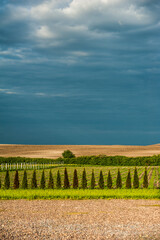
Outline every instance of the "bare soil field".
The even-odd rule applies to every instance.
[[[125,239],[130,240],[132,239],[137,240],[139,239],[156,240],[160,239],[160,204],[158,200],[44,200],[35,200],[31,201],[23,200],[0,200],[0,239],[3,240],[16,240],[31,239],[29,240],[38,239],[38,240],[47,239],[61,240],[72,239],[78,240],[85,239],[91,240],[94,239],[109,239],[120,240]]]
[[[68,149],[72,151],[76,156],[93,155],[103,155],[103,154],[112,156],[119,155],[127,156],[131,157],[142,156],[150,156],[160,154],[160,144],[151,145],[145,146],[138,146],[116,145],[24,145],[0,144],[0,156],[7,157],[22,156],[20,157],[42,158],[57,158],[61,156],[63,152],[63,151]]]

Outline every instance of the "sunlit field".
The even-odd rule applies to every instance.
[[[60,189],[62,190],[54,189],[48,189],[44,190],[40,189],[29,189],[25,190],[21,189],[11,190],[12,189],[6,190],[2,190],[1,188],[0,193],[0,199],[26,199],[30,200],[37,199],[160,199],[160,194],[158,189],[102,189],[104,190],[96,189],[84,189],[86,190],[80,189],[66,189],[68,190]]]
[[[50,165],[49,168],[45,169],[44,170],[45,173],[46,187],[48,182],[50,168],[51,170],[53,176],[54,182],[55,184],[56,182],[57,171],[59,170],[61,177],[62,185],[63,187],[64,175],[64,171],[65,167],[67,168],[68,175],[69,177],[70,186],[72,189],[73,179],[73,175],[74,169],[77,169],[79,183],[79,187],[81,187],[82,171],[83,173],[84,167],[86,171],[87,183],[87,187],[90,188],[90,185],[92,170],[94,170],[95,177],[95,181],[96,185],[95,188],[98,188],[99,173],[100,173],[101,169],[104,177],[105,188],[106,184],[108,172],[110,170],[112,178],[113,184],[113,188],[115,188],[116,182],[117,172],[119,168],[121,174],[122,180],[122,188],[125,188],[125,184],[127,176],[128,171],[130,168],[131,174],[131,181],[133,181],[134,169],[136,168],[131,166],[129,167],[117,167],[110,166],[105,167],[101,166],[60,166]],[[148,188],[150,189],[154,189],[159,188],[160,177],[160,167],[158,166],[149,166],[147,167],[148,179]],[[139,188],[142,188],[143,183],[143,179],[145,167],[141,166],[137,168],[139,179]],[[40,186],[40,181],[43,169],[36,169],[37,185]],[[33,168],[32,170],[27,170],[28,186],[30,189],[31,180],[33,172]],[[10,176],[11,190],[13,187],[13,183],[15,174],[15,170],[11,170],[13,171],[9,171]],[[1,171],[0,174],[2,188],[3,188],[5,175],[6,171]],[[18,170],[19,176],[20,187],[21,189],[21,185],[24,171],[22,170]]]
[[[33,168],[32,170],[28,169],[27,171],[28,189],[22,189],[22,181],[24,170],[18,170],[19,180],[19,189],[13,189],[14,178],[15,174],[15,170],[9,171],[10,183],[10,188],[5,190],[4,185],[6,170],[0,172],[1,184],[0,195],[0,199],[99,199],[108,199],[112,198],[119,199],[123,198],[140,199],[156,199],[160,198],[159,182],[160,166],[147,166],[148,182],[148,188],[143,190],[143,181],[145,166],[137,167],[139,182],[139,189],[133,189],[133,180],[135,167],[115,167],[85,166],[87,181],[87,189],[81,189],[82,179],[82,173],[85,167],[79,166],[67,166],[67,170],[69,179],[70,189],[63,189],[64,179],[64,170],[66,166],[60,166],[50,165],[47,169],[36,169],[37,189],[31,189],[31,181],[33,173]],[[120,170],[122,182],[122,189],[116,189],[116,181],[118,168]],[[73,175],[74,169],[77,169],[78,177],[78,189],[73,189]],[[126,183],[127,173],[130,168],[131,175],[132,189],[126,189]],[[49,178],[49,171],[51,170],[53,177],[54,185],[54,189],[47,189]],[[62,186],[61,189],[56,189],[56,179],[58,169],[60,173]],[[101,169],[103,174],[104,180],[104,189],[99,189],[98,180],[99,182],[99,176]],[[107,176],[110,169],[112,180],[112,189],[107,189]],[[45,174],[45,189],[40,189],[40,183],[43,170]],[[91,178],[92,170],[94,170],[95,178],[95,189],[91,189]]]

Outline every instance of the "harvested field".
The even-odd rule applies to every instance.
[[[22,200],[2,200],[0,203],[0,240],[11,239],[19,240],[24,239],[31,239],[29,240],[38,239],[57,239],[61,240],[66,239],[89,239],[87,240],[96,239],[112,239],[116,240],[120,239],[135,240],[141,239],[156,240],[160,239],[160,204],[158,200],[73,200],[36,200],[32,201]]]
[[[93,155],[102,155],[104,154],[110,156],[121,155],[130,157],[145,156],[151,156],[155,155],[160,154],[160,144],[146,146],[142,146],[112,145],[24,145],[0,144],[0,156],[7,157],[15,157],[19,156],[23,157],[40,158],[57,158],[61,156],[63,152],[63,151],[68,149],[72,151],[76,156]]]

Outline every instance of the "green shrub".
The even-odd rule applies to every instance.
[[[36,170],[34,170],[33,173],[31,183],[31,188],[33,189],[37,188],[37,183],[36,174]]]
[[[64,174],[64,189],[66,189],[70,188],[69,180],[67,170],[65,167]]]
[[[61,178],[59,170],[57,172],[56,184],[56,188],[59,189],[61,188]]]
[[[15,174],[13,187],[14,189],[18,189],[19,187],[19,181],[18,170],[16,170]]]
[[[111,189],[112,187],[112,177],[110,171],[111,170],[109,170],[107,178],[107,188]]]
[[[27,173],[25,169],[24,171],[22,183],[22,189],[27,189],[28,187]]]
[[[10,180],[9,171],[7,170],[6,172],[4,184],[5,189],[9,189],[10,187]]]
[[[92,170],[91,181],[91,189],[94,189],[95,187],[95,181],[94,170]]]
[[[85,189],[87,188],[87,181],[85,167],[82,174],[82,188]]]
[[[73,178],[73,188],[76,189],[78,188],[78,179],[77,170],[75,168]]]
[[[53,176],[51,171],[50,169],[49,176],[48,187],[49,189],[53,189],[54,187],[54,183]]]
[[[43,169],[41,177],[40,186],[41,189],[45,189],[45,174]]]
[[[62,154],[63,157],[66,158],[75,158],[75,155],[69,150],[65,150]]]
[[[116,188],[122,188],[122,181],[120,171],[118,168],[116,183]]]
[[[145,168],[145,171],[143,181],[143,188],[148,188],[148,179],[147,168]]]
[[[129,168],[127,177],[126,182],[126,188],[129,189],[132,187],[131,184],[131,177],[130,170]]]
[[[100,189],[104,189],[104,179],[103,174],[101,169],[99,177],[99,181],[98,184]]]
[[[133,188],[139,188],[139,179],[137,171],[137,169],[135,166],[134,175],[133,184]]]

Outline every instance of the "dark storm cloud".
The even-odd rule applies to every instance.
[[[23,47],[31,46],[33,48],[46,50],[47,54],[49,49],[62,49],[66,52],[76,50],[87,50],[91,44],[92,51],[94,52],[94,46],[96,47],[95,52],[101,46],[101,42],[103,42],[103,46],[106,50],[105,43],[111,45],[112,42],[118,43],[120,37],[126,32],[126,33],[130,30],[138,31],[142,30],[146,27],[153,26],[158,22],[158,12],[154,11],[160,6],[154,1],[149,1],[144,4],[144,1],[133,1],[130,3],[124,0],[120,1],[86,1],[80,1],[76,0],[76,1],[55,1],[37,1],[32,4],[33,1],[23,5],[24,1],[8,1],[8,4],[2,6],[0,18],[1,23],[0,32],[0,41],[2,44],[11,46],[17,44],[19,47],[23,42]]]
[[[5,51],[8,47],[13,56],[16,48],[22,52],[23,58],[29,58],[30,61],[38,60],[44,58],[56,63],[79,64],[87,62],[90,56],[90,62],[96,62],[96,56],[105,53],[116,57],[119,54],[127,55],[137,51],[138,56],[144,51],[152,51],[153,43],[152,45],[153,37],[151,43],[146,42],[154,35],[156,39],[159,28],[159,22],[158,1],[132,1],[132,3],[125,0],[112,1],[80,1],[77,0],[73,1],[48,1],[37,1],[32,4],[32,1],[28,2],[20,1],[9,1],[2,5],[0,19],[0,35],[1,51]],[[24,49],[34,52],[31,56],[27,56],[27,50],[24,54]],[[1,52],[2,58],[7,59],[7,56]],[[151,48],[148,48],[148,44],[150,44]]]
[[[159,51],[160,43],[160,2],[155,0],[136,0],[132,1],[124,0],[64,0],[60,1],[56,0],[41,1],[3,0],[0,9],[0,110],[1,116],[0,121],[1,125],[0,130],[2,138],[1,143],[28,143],[81,144],[144,144],[158,142],[158,136],[155,132],[160,132],[159,122],[160,118],[159,110],[160,100],[158,90],[160,86],[159,79],[160,69],[159,71],[160,55]],[[43,135],[42,141],[39,136]]]

